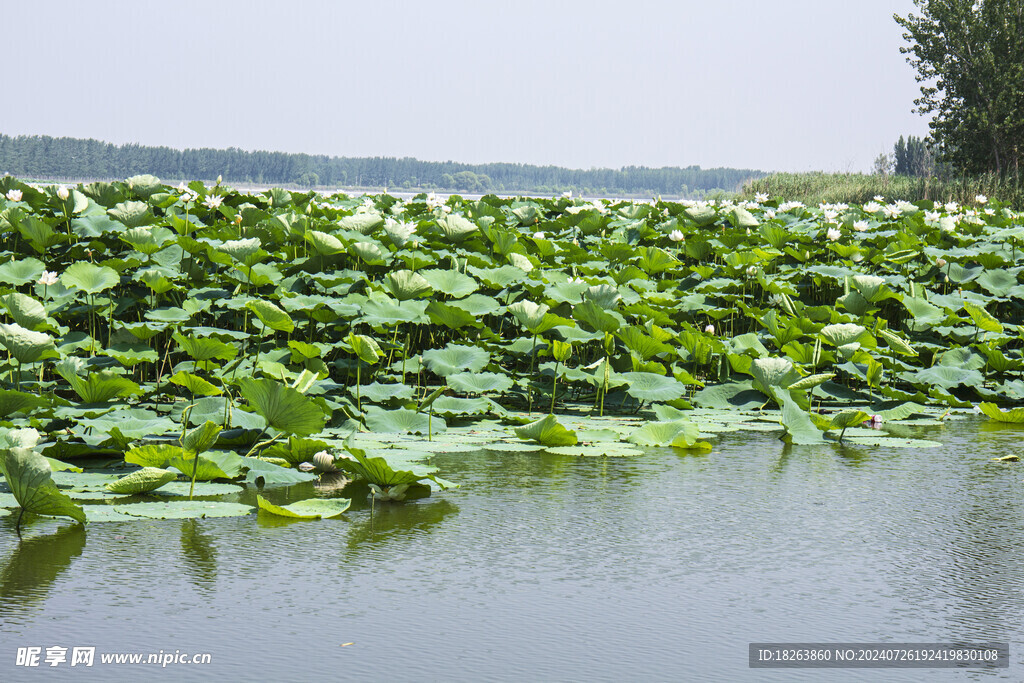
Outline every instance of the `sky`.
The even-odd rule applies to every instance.
[[[632,0],[628,2],[557,0],[437,0],[430,2],[295,0],[289,1],[38,1],[4,4],[5,78],[0,134],[76,137],[179,148],[223,147],[345,156],[387,156],[473,163],[512,162],[588,169],[631,165],[729,167],[775,171],[868,172],[879,153],[890,152],[899,135],[927,135],[927,119],[912,111],[920,87],[899,48],[907,44],[892,16],[915,12],[913,0]]]

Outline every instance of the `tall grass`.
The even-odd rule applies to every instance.
[[[745,183],[740,194],[741,199],[752,199],[756,193],[766,193],[771,197],[813,205],[821,203],[865,203],[877,196],[884,196],[886,200],[899,200],[914,201],[929,200],[943,203],[953,201],[963,204],[973,203],[977,195],[981,194],[1019,208],[1024,206],[1024,179],[1017,177],[1002,178],[994,174],[965,178],[921,178],[892,175],[832,174],[816,173],[778,173]]]

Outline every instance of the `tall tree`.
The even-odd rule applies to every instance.
[[[931,138],[938,146],[941,159],[952,164],[956,170],[968,173],[991,172],[1019,175],[1024,149],[1024,2],[1020,0],[914,0],[922,15],[893,16],[905,30],[904,37],[912,46],[900,48],[916,71],[923,96],[915,101],[917,113],[935,115],[930,124]]]

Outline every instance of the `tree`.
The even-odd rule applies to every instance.
[[[898,24],[905,29],[904,38],[913,44],[900,50],[916,70],[922,96],[915,100],[916,112],[935,115],[930,123],[931,139],[938,147],[941,160],[951,163],[957,171],[968,173],[996,172],[1001,175],[1018,175],[1024,147],[1024,4],[1019,0],[914,0],[922,15],[894,16]]]
[[[893,171],[896,175],[902,175],[916,177],[931,177],[936,171],[934,153],[925,140],[912,135],[905,140],[902,135],[894,146],[893,160],[894,164]]]

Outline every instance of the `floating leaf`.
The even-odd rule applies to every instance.
[[[576,433],[567,429],[557,421],[554,415],[548,415],[541,419],[523,426],[515,428],[516,435],[521,439],[534,441],[546,446],[574,446],[578,442]]]
[[[154,490],[176,479],[177,473],[168,470],[151,467],[143,467],[143,468],[121,478],[114,482],[106,484],[106,489],[113,493],[124,494],[136,494]]]
[[[254,513],[257,509],[247,505],[228,502],[185,500],[174,500],[163,502],[155,502],[115,505],[113,509],[120,514],[153,519],[177,519],[200,518],[233,517],[244,516]]]
[[[260,510],[276,515],[290,518],[306,520],[326,519],[339,517],[351,506],[351,500],[346,498],[332,499],[315,498],[299,501],[288,505],[280,506],[271,503],[261,496],[257,495],[257,501]]]
[[[979,405],[981,412],[995,421],[1007,423],[1024,423],[1024,407],[1015,408],[1004,412],[996,404],[988,402],[984,402]]]

